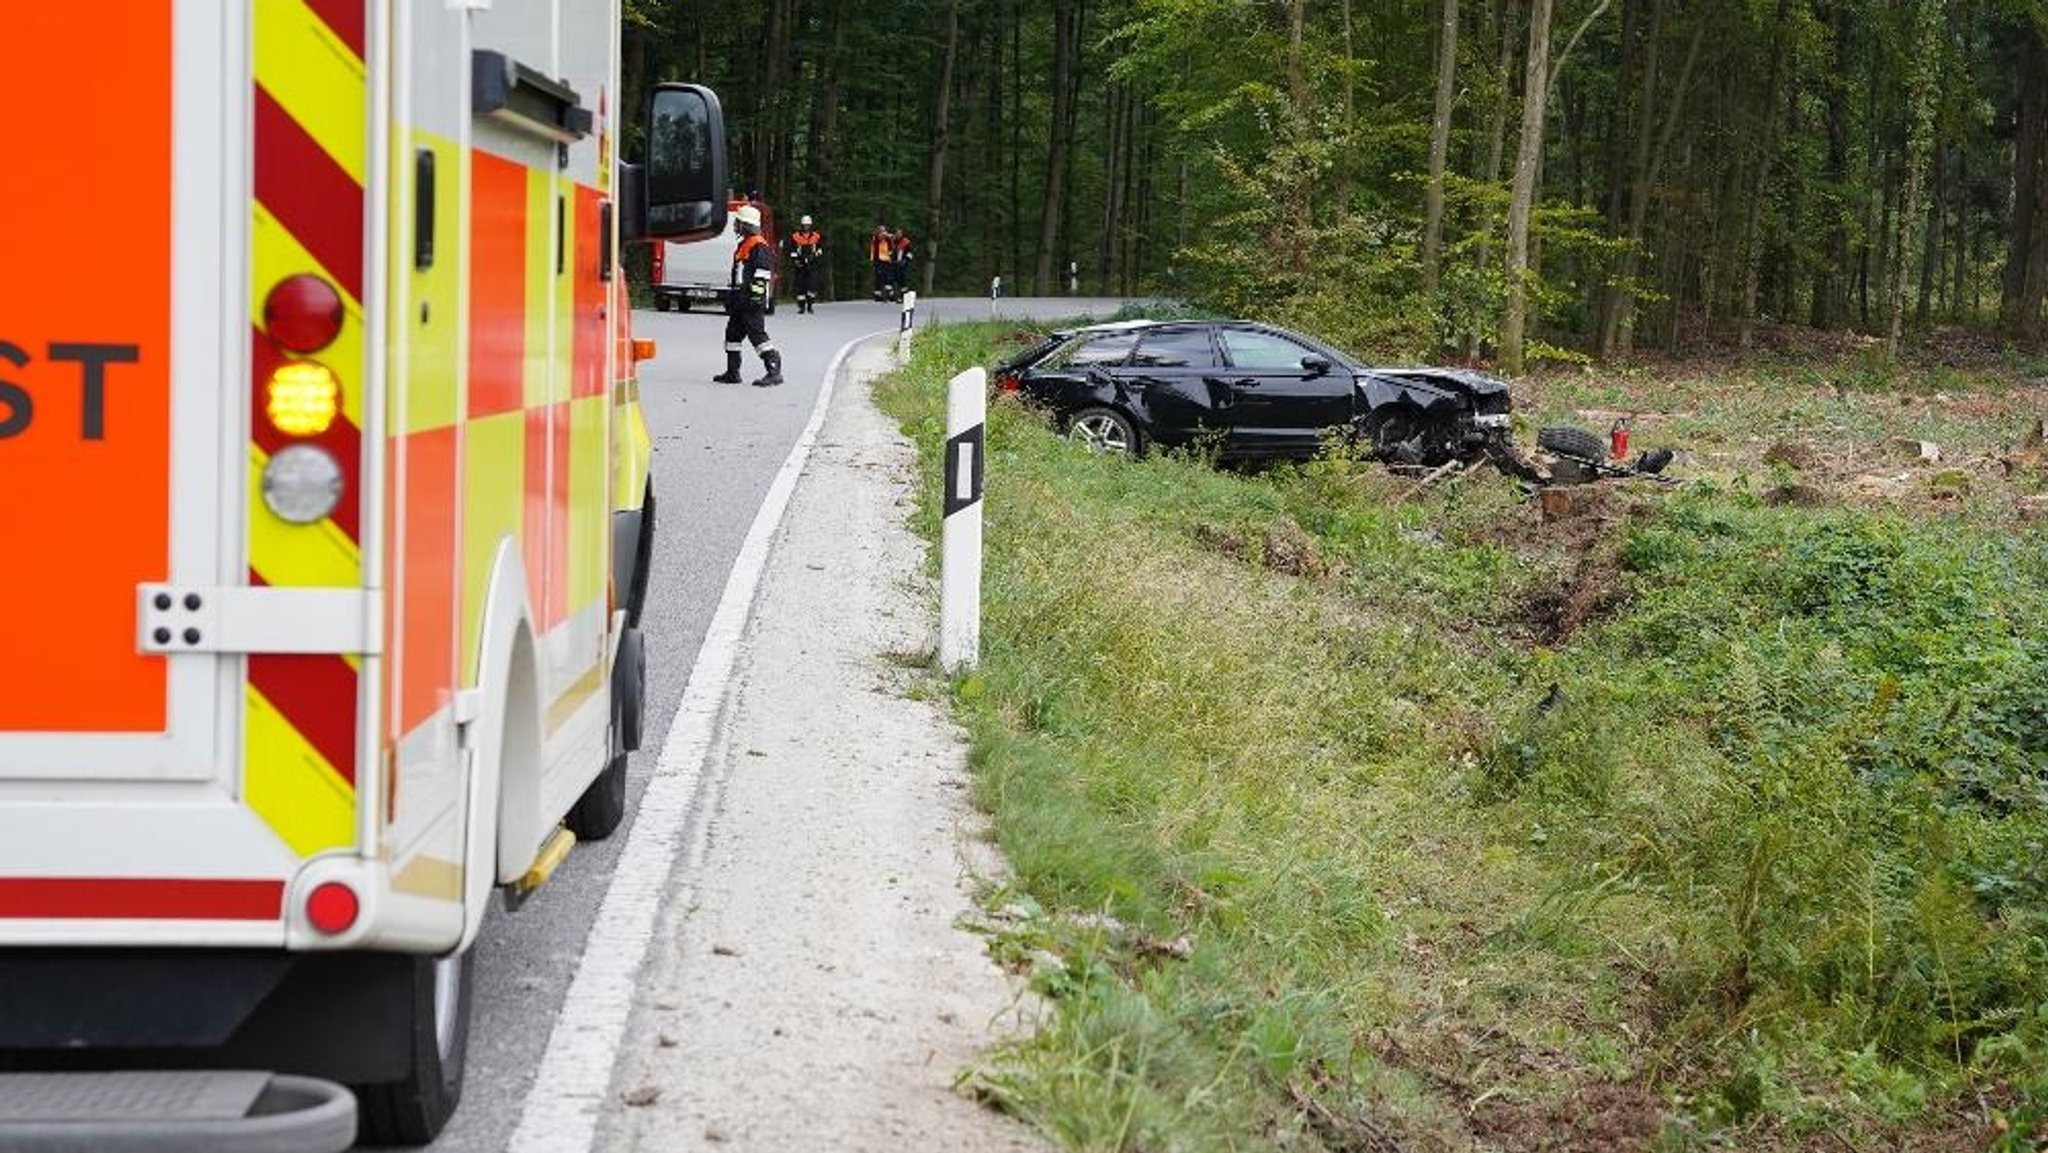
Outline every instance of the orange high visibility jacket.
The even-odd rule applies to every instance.
[[[893,262],[896,254],[894,242],[887,234],[878,231],[871,240],[870,247],[872,258],[877,261],[886,262]]]

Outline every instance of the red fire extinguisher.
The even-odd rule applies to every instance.
[[[1612,459],[1616,461],[1625,460],[1628,452],[1629,426],[1627,417],[1620,417],[1614,423],[1610,431],[1610,449]]]

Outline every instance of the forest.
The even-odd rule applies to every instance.
[[[627,0],[624,50],[629,108],[652,80],[691,79],[715,86],[728,113],[735,192],[756,191],[786,220],[813,214],[827,238],[835,295],[865,291],[860,242],[882,221],[916,239],[915,288],[952,293],[1061,294],[1157,295],[1303,325],[1362,351],[1491,357],[1512,372],[1533,359],[1603,359],[1727,344],[1744,350],[1783,325],[1864,336],[1896,353],[1901,342],[1953,330],[2020,347],[2041,339],[2048,284],[2048,19],[2040,0],[907,0],[770,0],[749,4]]]

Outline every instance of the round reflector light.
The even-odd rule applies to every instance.
[[[337,461],[323,449],[310,445],[292,445],[281,450],[266,463],[262,476],[262,493],[266,506],[279,518],[292,524],[313,524],[325,519],[338,504],[344,488],[343,472]]]
[[[345,932],[355,924],[360,912],[360,899],[350,887],[338,881],[328,881],[317,885],[306,899],[306,919],[317,931],[330,936]]]
[[[321,435],[332,425],[338,414],[340,403],[340,384],[333,372],[318,361],[292,360],[279,365],[271,375],[266,388],[266,416],[277,430],[289,436],[307,437]]]
[[[299,274],[281,281],[271,289],[264,303],[264,329],[271,339],[287,350],[302,354],[315,352],[330,345],[339,334],[344,318],[344,302],[335,287],[316,274]]]

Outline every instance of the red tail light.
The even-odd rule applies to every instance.
[[[282,348],[293,353],[310,354],[326,347],[339,336],[344,316],[343,300],[333,285],[317,275],[301,274],[287,278],[273,287],[266,298],[263,311],[265,332]]]
[[[317,931],[330,936],[344,932],[354,925],[360,912],[360,902],[355,892],[345,884],[337,881],[329,881],[320,884],[313,889],[306,902],[306,913],[308,921]]]
[[[651,251],[651,281],[657,285],[664,281],[666,243],[658,240],[650,245]]]
[[[1014,393],[1018,391],[1020,386],[1019,378],[1014,374],[1004,374],[999,376],[997,382],[999,390],[1004,393]]]

